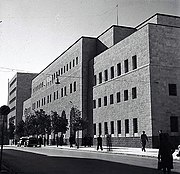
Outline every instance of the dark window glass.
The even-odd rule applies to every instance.
[[[133,71],[135,69],[137,69],[137,56],[135,54],[132,58],[132,67]]]
[[[126,134],[129,133],[129,120],[127,119],[125,119],[125,132]]]
[[[74,93],[76,90],[76,82],[74,82]]]
[[[121,63],[118,63],[117,66],[117,76],[120,76],[121,74]]]
[[[56,91],[57,99],[59,98],[59,93],[60,92]]]
[[[56,100],[56,92],[54,92],[54,100]]]
[[[76,57],[76,66],[78,63],[78,57]]]
[[[96,108],[96,100],[93,100],[93,108]]]
[[[100,72],[99,75],[99,84],[102,83],[102,72]]]
[[[99,135],[103,134],[102,133],[102,126],[100,122],[99,124]]]
[[[137,118],[133,118],[133,131],[134,133],[138,133],[138,125]]]
[[[66,70],[66,69],[65,65],[64,68],[64,74]]]
[[[61,88],[61,97],[63,97],[63,88]]]
[[[132,87],[132,99],[138,98],[137,97],[137,90],[135,86],[133,89]]]
[[[101,98],[98,98],[98,107],[101,107]]]
[[[107,106],[107,96],[105,96],[104,99],[104,106]]]
[[[114,78],[114,67],[115,66],[111,67],[111,79]]]
[[[121,102],[120,101],[120,92],[117,92],[117,103]]]
[[[72,93],[72,84],[70,84],[70,93]]]
[[[66,66],[66,71],[68,71],[68,63]]]
[[[69,68],[71,69],[71,61],[69,64]]]
[[[93,124],[94,130],[94,135],[96,135],[96,124]]]
[[[128,90],[124,90],[124,101],[127,101],[128,99]]]
[[[64,90],[64,96],[67,96],[67,90],[65,89],[67,89],[65,85]]]
[[[129,70],[128,67],[128,60],[127,58],[124,62],[124,70],[126,74]]]
[[[73,58],[73,68],[75,65],[75,60]]]
[[[113,104],[114,102],[113,94],[111,94],[110,97],[110,104]]]
[[[178,123],[178,117],[174,116],[171,116],[170,119],[170,124],[171,132],[178,132],[179,131],[178,126],[179,128]]]
[[[97,85],[97,78],[95,74],[94,77],[94,83],[93,84],[94,86]]]
[[[177,88],[176,84],[169,84],[169,95],[172,96],[177,96]]]
[[[111,134],[114,134],[114,121],[111,121]]]
[[[121,120],[118,120],[117,123],[117,130],[118,134],[121,134]]]
[[[104,80],[107,81],[108,79],[108,70],[105,70],[104,73]]]
[[[105,135],[108,134],[108,126],[107,122],[104,122],[104,131]]]

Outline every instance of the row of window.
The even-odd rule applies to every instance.
[[[113,65],[110,69],[110,78],[109,76],[108,69],[104,70],[104,82],[110,80],[108,79],[113,79],[115,76],[115,68]],[[137,57],[135,54],[132,58],[132,70],[137,69]],[[130,72],[129,71],[129,60],[127,59],[125,60],[124,61],[124,73]],[[116,66],[116,75],[119,76],[120,76],[122,72],[121,69],[121,64],[123,63],[118,63]],[[101,71],[98,76],[98,81],[100,85],[103,81],[103,74]],[[94,75],[94,86],[97,85],[97,75]]]
[[[47,80],[43,81],[45,82],[42,82],[35,87],[34,86],[33,93],[39,90],[43,87],[46,86],[50,86],[58,77],[59,76],[60,76],[67,72],[77,65],[78,65],[79,61],[78,57],[77,57],[65,65],[53,74],[51,76],[47,77]]]
[[[12,95],[16,90],[16,86],[14,89],[10,91],[10,95]]]
[[[102,132],[102,123],[95,124],[94,122],[94,135],[98,135],[96,134],[100,135],[104,134],[105,135],[111,133],[109,134],[114,134],[115,132],[115,123],[117,126],[116,125],[117,130],[117,134],[121,134],[122,132],[122,120],[118,120],[115,122],[116,121],[111,121],[110,124],[110,130],[108,127],[108,122],[104,122],[103,125],[104,123],[104,129],[103,131],[105,132]],[[138,133],[138,122],[137,118],[133,118],[133,133]],[[128,134],[129,132],[129,119],[125,119],[124,121],[125,127],[125,134]],[[97,130],[97,125],[98,127],[98,132],[97,132],[96,128]]]
[[[105,132],[102,132],[102,125],[103,123],[94,123],[94,135],[100,135],[104,134],[105,135],[111,133],[109,134],[114,134],[115,132],[115,123],[117,126],[116,125],[117,130],[117,134],[121,134],[122,132],[122,124],[123,124],[122,120],[118,120],[115,122],[116,121],[111,121],[110,124],[110,130],[108,127],[108,122],[104,122],[104,130],[103,131]],[[170,131],[173,132],[178,132],[179,130],[179,126],[178,117],[176,116],[171,116],[170,119]],[[125,134],[129,134],[130,130],[130,122],[129,124],[130,120],[129,119],[125,119],[124,122],[125,130]],[[137,118],[133,118],[133,133],[138,133],[138,120]],[[98,127],[98,133],[97,130],[97,125]]]
[[[45,105],[46,103],[46,97],[44,97],[40,100],[36,101],[36,103],[33,103],[32,108],[33,109],[38,108]],[[74,92],[76,92],[77,88],[77,84],[75,80],[74,82],[69,85],[69,92],[70,94]],[[63,86],[65,87],[61,88],[60,98],[61,96],[61,98],[65,96],[67,96],[67,86]],[[53,94],[53,98],[54,100],[59,99],[59,91],[57,90],[58,91],[54,91]],[[47,104],[52,102],[52,94],[48,94],[50,95],[47,95]]]
[[[102,99],[100,98],[98,98],[98,102],[96,105],[96,100],[93,100],[93,107],[95,110],[97,104],[98,107],[100,107],[102,106]],[[134,87],[132,89],[132,99],[136,99],[137,97],[137,89],[138,88]],[[124,99],[122,100],[127,101],[129,98],[129,93],[128,95],[129,91],[128,90],[124,90]],[[116,103],[122,102],[121,101],[121,94],[122,93],[118,92],[116,94]],[[111,94],[109,97],[109,104],[114,104],[114,94]],[[104,96],[103,105],[106,106],[108,105],[108,97],[106,96]]]

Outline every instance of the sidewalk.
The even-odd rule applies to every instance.
[[[131,155],[142,156],[146,157],[150,157],[157,158],[158,156],[158,149],[146,148],[146,152],[143,152],[141,149],[141,148],[122,147],[113,147],[111,151],[107,151],[107,147],[104,146],[102,151],[100,150],[97,151],[96,147],[95,146],[89,147],[80,146],[77,150],[77,147],[75,146],[71,148],[68,146],[57,146],[59,147],[55,146],[42,146],[42,148],[52,148],[63,149],[70,150],[87,151],[98,152],[105,153],[122,154]],[[173,154],[173,159],[180,162],[180,157],[178,157],[176,156],[178,152],[178,150],[176,150]]]

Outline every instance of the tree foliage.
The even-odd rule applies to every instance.
[[[9,139],[13,139],[14,137],[14,135],[15,131],[14,133],[15,129],[15,126],[13,122],[11,120],[9,123],[8,135],[9,133]]]
[[[16,135],[18,135],[20,137],[25,136],[26,132],[25,131],[25,123],[22,119],[18,124],[16,128],[16,132],[15,130]]]

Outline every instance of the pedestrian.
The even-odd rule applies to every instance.
[[[42,137],[40,135],[38,139],[39,146],[40,148],[43,142]]]
[[[175,149],[172,145],[170,141],[170,137],[169,137],[168,133],[165,133],[161,134],[160,144],[159,148],[158,157],[158,163],[161,164],[161,168],[158,168],[160,169],[162,168],[163,169],[163,173],[166,174],[166,171],[169,174],[171,173],[171,169],[173,169],[173,158],[172,154],[174,153]]]
[[[141,135],[141,141],[142,147],[142,151],[146,152],[145,148],[146,144],[147,141],[148,143],[148,138],[146,134],[145,135],[145,131],[143,131],[143,133]]]
[[[59,142],[59,138],[57,134],[56,139],[56,143],[58,148]]]
[[[69,138],[70,148],[73,147],[73,137],[72,134]]]
[[[63,144],[63,135],[61,135],[60,138],[60,146],[64,145]]]
[[[112,146],[111,135],[109,134],[107,134],[106,140],[107,146],[107,150],[110,151],[112,150]]]
[[[45,147],[46,145],[46,138],[45,135],[43,141]]]
[[[102,137],[99,135],[97,139],[97,150],[99,150],[99,146],[101,150],[103,150],[102,143]]]

